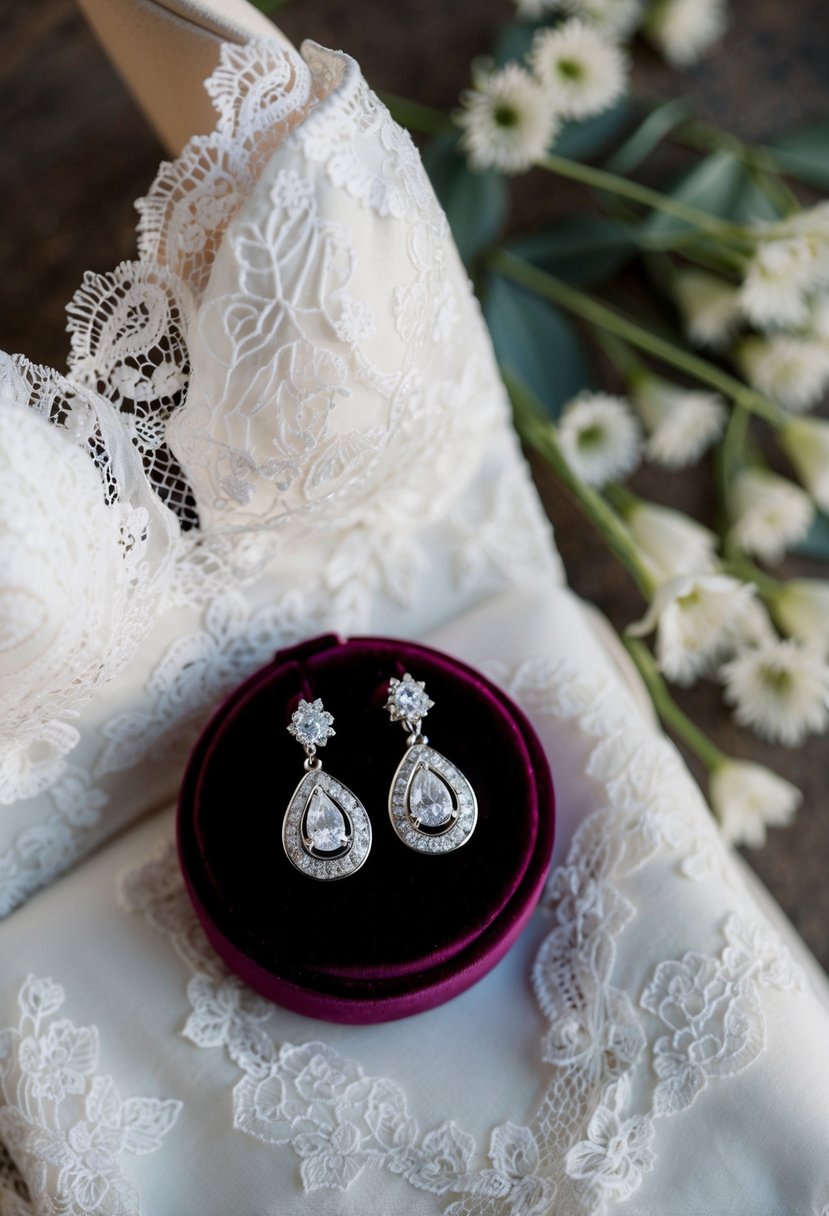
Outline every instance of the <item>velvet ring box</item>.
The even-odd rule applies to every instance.
[[[229,967],[261,994],[294,1011],[330,1021],[367,1024],[399,1018],[428,1009],[462,992],[490,970],[515,940],[538,900],[549,865],[554,835],[554,790],[544,751],[523,713],[494,685],[475,670],[431,648],[387,638],[340,639],[331,634],[283,651],[232,693],[211,720],[191,754],[180,793],[178,823],[179,856],[188,891],[210,942]],[[422,727],[432,746],[465,773],[478,798],[478,823],[469,841],[455,851],[438,856],[412,851],[395,834],[388,815],[388,787],[406,748],[406,734],[384,709],[390,679],[407,673],[424,682],[434,705]],[[372,823],[373,845],[361,870],[337,881],[317,881],[293,868],[282,848],[283,812],[303,774],[303,750],[285,729],[300,699],[319,698],[334,716],[335,734],[319,754],[324,768],[361,799]]]

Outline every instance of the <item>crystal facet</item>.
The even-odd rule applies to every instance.
[[[333,716],[325,710],[321,699],[318,698],[311,703],[301,700],[296,711],[292,714],[291,723],[287,729],[305,748],[314,748],[324,746],[328,738],[336,734],[332,727]]]
[[[319,852],[334,852],[342,848],[347,839],[347,827],[343,814],[324,790],[317,786],[312,794],[306,815],[306,834],[312,848]]]
[[[409,788],[407,797],[409,812],[412,818],[420,824],[429,828],[439,828],[450,822],[454,813],[454,806],[449,788],[441,778],[429,768],[421,766],[416,769]]]
[[[425,692],[425,685],[423,681],[415,681],[410,673],[406,673],[402,680],[391,679],[386,707],[393,721],[419,722],[428,712],[433,707],[434,703]]]

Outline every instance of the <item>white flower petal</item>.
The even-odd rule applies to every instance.
[[[738,473],[731,488],[735,517],[732,527],[732,535],[737,544],[746,552],[771,563],[780,561],[788,548],[804,538],[813,520],[815,512],[814,505],[809,496],[799,486],[767,469],[757,468],[745,468]]]
[[[558,114],[567,119],[582,119],[606,110],[615,102],[626,88],[627,62],[619,47],[594,26],[576,17],[553,29],[543,29],[536,34],[529,57],[533,70]]]
[[[799,745],[809,733],[822,733],[829,724],[829,667],[818,652],[793,640],[770,639],[754,649],[743,652],[722,666],[721,672],[727,701],[735,706],[735,716],[739,724],[751,727],[763,738],[789,746]]]
[[[627,476],[638,465],[640,454],[640,434],[638,425],[626,402],[619,398],[601,393],[586,393],[568,403],[563,410],[558,426],[558,437],[564,455],[573,470],[587,485],[600,486]]]
[[[559,122],[549,99],[536,80],[516,62],[512,61],[499,70],[480,66],[473,71],[473,87],[462,94],[460,111],[455,114],[455,120],[463,132],[461,144],[474,170],[492,169],[509,174],[524,172],[549,149]]]
[[[720,821],[724,837],[731,843],[755,848],[764,845],[767,826],[784,826],[790,823],[803,796],[796,787],[763,766],[748,761],[728,760],[712,773],[709,788],[712,807]]]

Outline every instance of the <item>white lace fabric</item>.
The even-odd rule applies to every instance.
[[[71,378],[6,360],[0,418],[20,453],[0,491],[0,550],[21,539],[15,512],[34,464],[51,471],[32,498],[37,560],[0,584],[0,694],[18,683],[33,711],[8,730],[0,859],[0,904],[5,912],[48,883],[0,928],[0,1216],[225,1216],[229,1213],[439,1216],[714,1216],[827,1216],[829,986],[812,962],[795,963],[791,929],[776,933],[726,848],[677,753],[639,710],[581,606],[559,584],[557,560],[518,453],[480,316],[416,154],[347,58],[308,45],[304,62],[278,44],[227,49],[209,86],[220,118],[215,135],[192,141],[142,201],[140,258],[107,276],[88,276],[74,302]],[[56,884],[50,881],[101,840],[172,794],[188,742],[216,701],[281,645],[329,628],[416,636],[486,669],[528,712],[552,761],[558,804],[556,862],[543,903],[517,945],[488,977],[448,1005],[386,1027],[335,1027],[263,1003],[220,965],[196,922],[175,863],[169,808],[122,833]]]
[[[216,701],[281,647],[324,630],[414,633],[539,568],[554,569],[554,551],[513,437],[480,314],[414,147],[369,90],[352,60],[308,43],[304,60],[277,42],[224,48],[220,66],[207,85],[219,115],[213,135],[192,139],[177,161],[163,165],[140,209],[139,259],[102,276],[89,274],[68,309],[72,343],[69,378],[7,358],[0,368],[14,441],[0,501],[0,547],[18,554],[0,577],[0,706],[8,709],[0,733],[0,916],[133,818],[174,795],[187,749]],[[51,425],[22,428],[19,410],[29,407]],[[76,453],[51,477],[61,451]],[[32,489],[32,468],[45,472]]]

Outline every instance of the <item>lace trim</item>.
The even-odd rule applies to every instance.
[[[0,355],[0,586],[0,805],[33,796],[57,781],[81,735],[69,722],[103,682],[111,680],[135,654],[150,626],[170,576],[177,537],[175,522],[146,486],[138,457],[119,416],[105,400],[26,360]]]
[[[556,925],[541,946],[533,970],[534,990],[549,1024],[540,1052],[552,1075],[538,1110],[526,1127],[507,1123],[492,1132],[487,1167],[471,1136],[449,1121],[423,1135],[395,1081],[367,1076],[359,1065],[320,1042],[276,1045],[266,1028],[270,1007],[228,974],[205,939],[184,891],[171,845],[123,877],[120,900],[166,936],[195,975],[187,987],[191,1010],[183,1034],[200,1047],[223,1047],[242,1074],[233,1094],[234,1127],[269,1144],[289,1145],[298,1158],[304,1189],[346,1189],[365,1168],[385,1169],[420,1189],[456,1197],[446,1210],[447,1216],[543,1216],[555,1197],[562,1211],[600,1215],[635,1191],[654,1164],[654,1120],[686,1110],[710,1081],[737,1075],[758,1058],[766,1043],[760,988],[800,989],[805,981],[779,938],[729,915],[723,927],[726,945],[713,958],[693,952],[657,964],[641,995],[639,1012],[626,992],[612,984],[616,941],[636,911],[616,886],[661,851],[709,859],[723,850],[672,745],[646,729],[631,724],[629,707],[619,690],[583,679],[575,666],[544,661],[525,663],[510,674],[495,663],[510,691],[531,710],[574,722],[594,744],[589,770],[607,789],[612,805],[589,816],[575,834],[566,862],[551,875],[546,901],[554,910]],[[679,838],[675,817],[702,822]],[[645,1110],[634,1106],[634,1092],[650,1092]],[[685,876],[700,881],[700,867],[692,865]]]
[[[66,1000],[63,988],[52,980],[29,976],[18,994],[19,1026],[0,1030],[0,1092],[6,1104],[0,1108],[0,1130],[7,1155],[20,1174],[5,1170],[19,1212],[73,1216],[138,1216],[140,1205],[137,1191],[122,1171],[119,1158],[123,1153],[143,1155],[157,1151],[176,1120],[183,1104],[178,1101],[144,1097],[121,1099],[111,1076],[96,1073],[98,1062],[98,1030],[94,1027],[77,1027],[66,1018],[54,1018]]]

